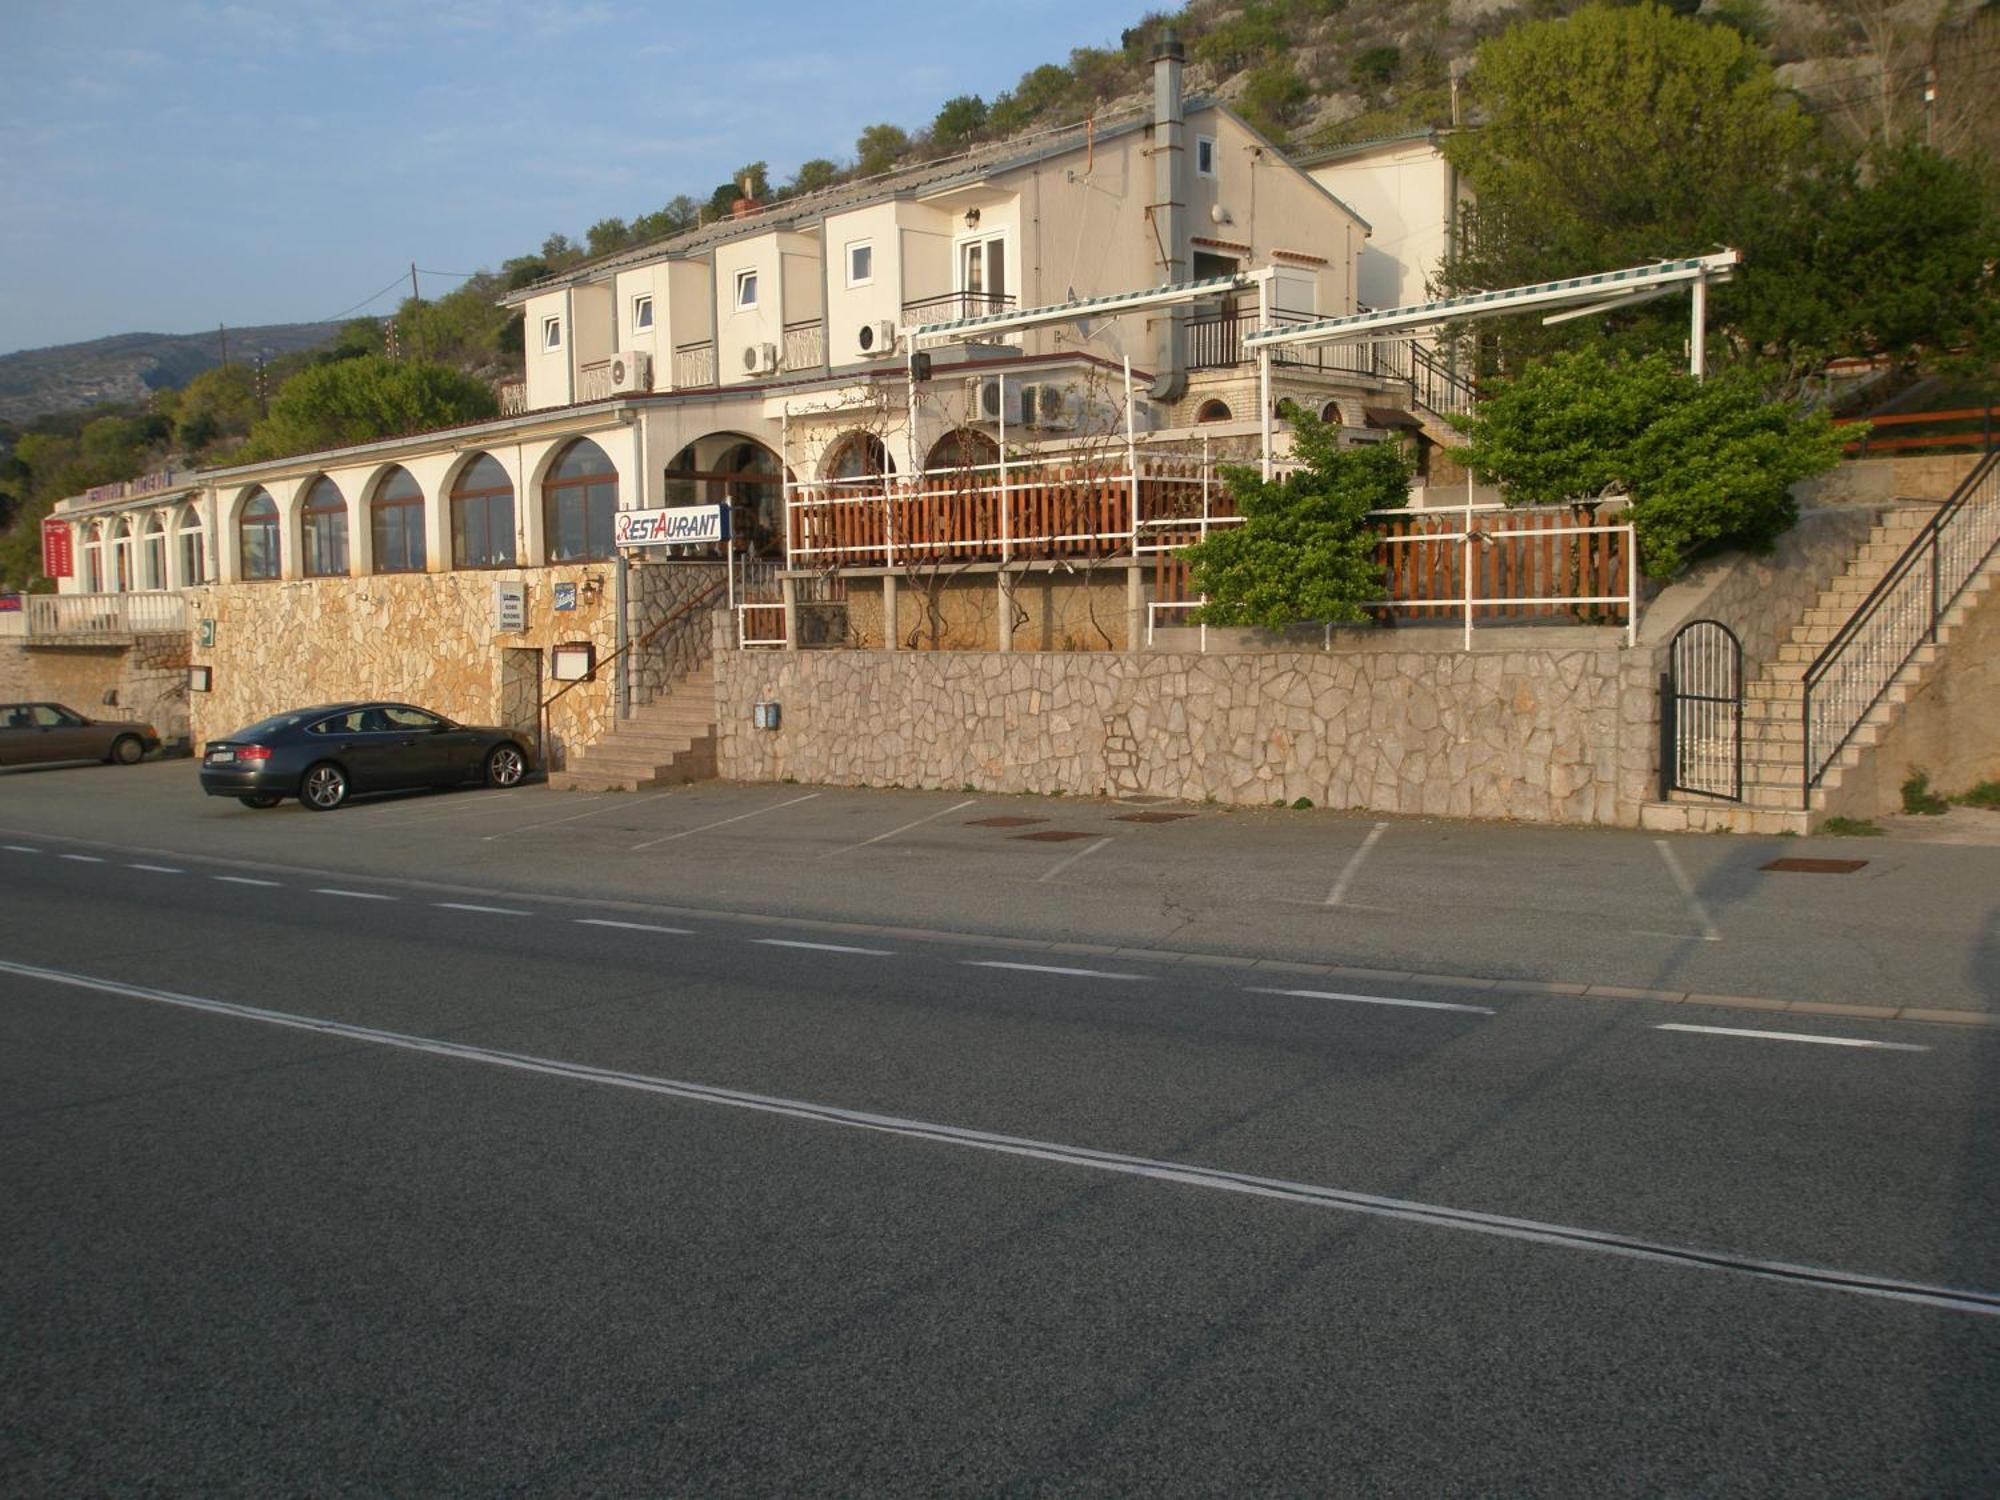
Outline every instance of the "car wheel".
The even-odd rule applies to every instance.
[[[274,807],[280,802],[281,798],[275,794],[253,794],[240,796],[238,800],[245,807],[258,810],[268,809]]]
[[[142,760],[145,753],[144,743],[136,736],[130,735],[122,735],[113,742],[108,758],[112,762],[127,765],[135,764]]]
[[[511,787],[523,780],[527,767],[525,756],[519,747],[510,742],[496,746],[489,754],[485,764],[485,780],[487,785],[495,787]]]
[[[347,774],[338,766],[328,761],[313,765],[305,774],[300,785],[299,799],[306,808],[317,811],[331,811],[342,805],[348,797],[349,783]]]

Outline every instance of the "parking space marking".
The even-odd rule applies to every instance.
[[[992,960],[966,960],[961,963],[968,966],[1066,976],[1142,982],[1147,976],[1081,968]]]
[[[624,930],[677,935],[695,935],[695,929],[646,923],[597,918],[574,919],[577,924]]]
[[[68,853],[58,856],[62,859],[75,862],[92,863],[107,863],[103,857]]]
[[[135,870],[156,873],[162,873],[179,875],[186,872],[182,869],[160,865],[139,863],[132,863],[128,867]]]
[[[1722,942],[1722,936],[1696,892],[1691,881],[1678,859],[1670,843],[1662,838],[1653,841],[1701,930],[1701,941]]]
[[[1061,860],[1052,868],[1037,878],[1037,883],[1047,883],[1080,861],[1114,841],[1112,837],[1105,837],[1090,844]]]
[[[527,917],[534,915],[531,911],[520,909],[469,903],[447,902],[435,902],[435,906],[441,909],[462,911],[472,913]]]
[[[506,810],[511,802],[518,811],[519,797],[517,789],[496,789],[477,793],[451,793],[440,803],[424,802],[416,803],[410,816],[399,818],[380,817],[371,821],[394,827],[468,814],[488,813]],[[383,810],[393,810],[393,803]]]
[[[1339,907],[1343,904],[1347,892],[1364,861],[1388,828],[1387,822],[1377,822],[1345,864],[1323,905],[1329,908]]]
[[[314,888],[312,893],[341,898],[389,902],[399,900],[399,897],[381,893],[365,892],[336,888]]]
[[[875,956],[894,956],[893,950],[889,950],[797,940],[790,940],[765,938],[750,940],[757,945],[845,954]]]
[[[513,834],[580,821],[616,809],[608,807],[594,809],[589,812],[576,814],[566,817],[546,820],[483,836],[482,841],[493,841]],[[631,804],[619,798],[620,806],[637,807],[674,793],[661,793]],[[599,794],[587,800],[604,800],[603,794]]]
[[[828,858],[883,842],[942,817],[974,805],[978,799],[968,799],[954,805],[881,834],[829,852],[821,857]]]
[[[1489,1015],[1497,1014],[1493,1008],[1474,1005],[1301,989],[1247,987],[1247,992],[1254,993],[1404,1008],[1412,1008]]]
[[[218,875],[209,878],[219,882],[259,887],[278,887],[282,883],[277,881],[244,876]]]
[[[630,846],[633,852],[639,851],[756,817],[817,798],[820,794],[816,792],[806,794],[763,808]]]
[[[1931,1050],[1928,1046],[1858,1038],[1731,1028],[1679,1023],[1662,1023],[1652,1028],[1657,1030],[1825,1045],[1852,1048],[1923,1052]]]
[[[27,854],[41,854],[41,850],[33,847],[10,844],[2,846],[6,851]]]

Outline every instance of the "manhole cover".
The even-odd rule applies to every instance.
[[[1133,823],[1146,824],[1165,823],[1190,818],[1194,814],[1177,812],[1154,811],[1122,815],[1116,815],[1115,820]]]
[[[1012,835],[1016,839],[1045,842],[1058,842],[1078,840],[1092,837],[1091,833],[1059,830],[1045,830],[1033,833]]]
[[[1846,874],[1855,872],[1864,867],[1869,861],[1857,859],[1834,859],[1793,857],[1773,860],[1760,868],[1766,871],[1826,874]]]
[[[974,820],[968,820],[966,826],[1009,828],[1027,826],[1048,821],[1042,818],[1015,816],[997,816]]]

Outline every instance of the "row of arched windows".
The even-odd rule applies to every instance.
[[[167,517],[155,512],[136,522],[129,516],[112,523],[96,522],[85,531],[81,549],[83,585],[88,592],[159,590],[206,581],[207,558],[206,539],[197,509],[189,504],[172,513],[171,528]],[[169,571],[170,557],[178,565],[174,574]]]

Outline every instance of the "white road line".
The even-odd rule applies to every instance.
[[[888,950],[796,940],[768,939],[750,940],[758,945],[836,953],[875,956],[893,956],[893,950]]]
[[[637,807],[675,793],[663,793],[634,802],[620,798],[616,799],[617,806],[610,806],[561,818],[546,820],[483,836],[482,841],[493,841],[518,833],[571,823],[617,810],[618,806]],[[604,800],[604,794],[598,794],[589,800]]]
[[[1473,1005],[1300,989],[1248,987],[1248,992],[1273,995],[1347,1002],[1382,1006],[1401,1007],[1492,1015],[1497,1013],[1492,1008]]]
[[[965,966],[970,966],[1068,976],[1127,981],[1143,981],[1146,976],[1082,968],[1045,965],[1019,962],[961,960]]]
[[[940,818],[974,805],[977,799],[969,799],[876,836],[829,852],[821,858],[827,858],[880,843]]]
[[[1342,906],[1348,889],[1369,853],[1385,832],[1388,824],[1384,822],[1377,822],[1343,867],[1329,895],[1323,904],[1328,908]]]
[[[219,882],[259,887],[278,887],[282,883],[277,881],[250,877],[226,875],[217,875],[209,878]]]
[[[1677,1023],[1662,1023],[1653,1028],[1668,1031],[1805,1043],[1854,1048],[1923,1052],[1931,1050],[1928,1046],[1857,1038],[1733,1028]]]
[[[607,919],[583,918],[574,920],[577,924],[624,930],[679,935],[694,935],[695,929]]]
[[[132,863],[128,867],[135,870],[157,873],[178,874],[186,873],[182,869],[160,865],[139,863]]]
[[[891,1115],[874,1114],[807,1100],[764,1095],[390,1031],[161,990],[1,960],[0,972],[53,984],[398,1050],[705,1104],[1158,1182],[1665,1265],[1751,1276],[1813,1290],[1933,1307],[1970,1316],[2000,1317],[2000,1293],[1910,1281],[1650,1240],[1608,1231],[1494,1214],[1162,1159],[1156,1159]],[[19,986],[0,993],[15,999]]]
[[[58,856],[62,859],[75,862],[94,863],[107,863],[106,859],[102,857],[68,853]]]
[[[1662,839],[1655,839],[1653,844],[1660,853],[1701,930],[1702,941],[1722,942],[1722,936],[1696,892],[1691,881],[1679,861],[1670,843]]]
[[[33,847],[10,844],[0,846],[9,852],[14,852],[26,854],[41,854],[41,850]]]
[[[630,846],[631,850],[635,852],[756,817],[818,797],[820,793],[814,792],[746,813]]]
[[[363,892],[336,888],[314,888],[313,893],[341,898],[377,901],[395,901],[401,898],[381,893]]]
[[[1058,862],[1055,866],[1037,878],[1037,883],[1047,883],[1083,859],[1101,849],[1114,840],[1110,837],[1105,837],[1089,845]]]
[[[534,915],[531,911],[519,909],[468,903],[446,902],[437,902],[432,904],[438,908],[475,913],[528,917]]]

